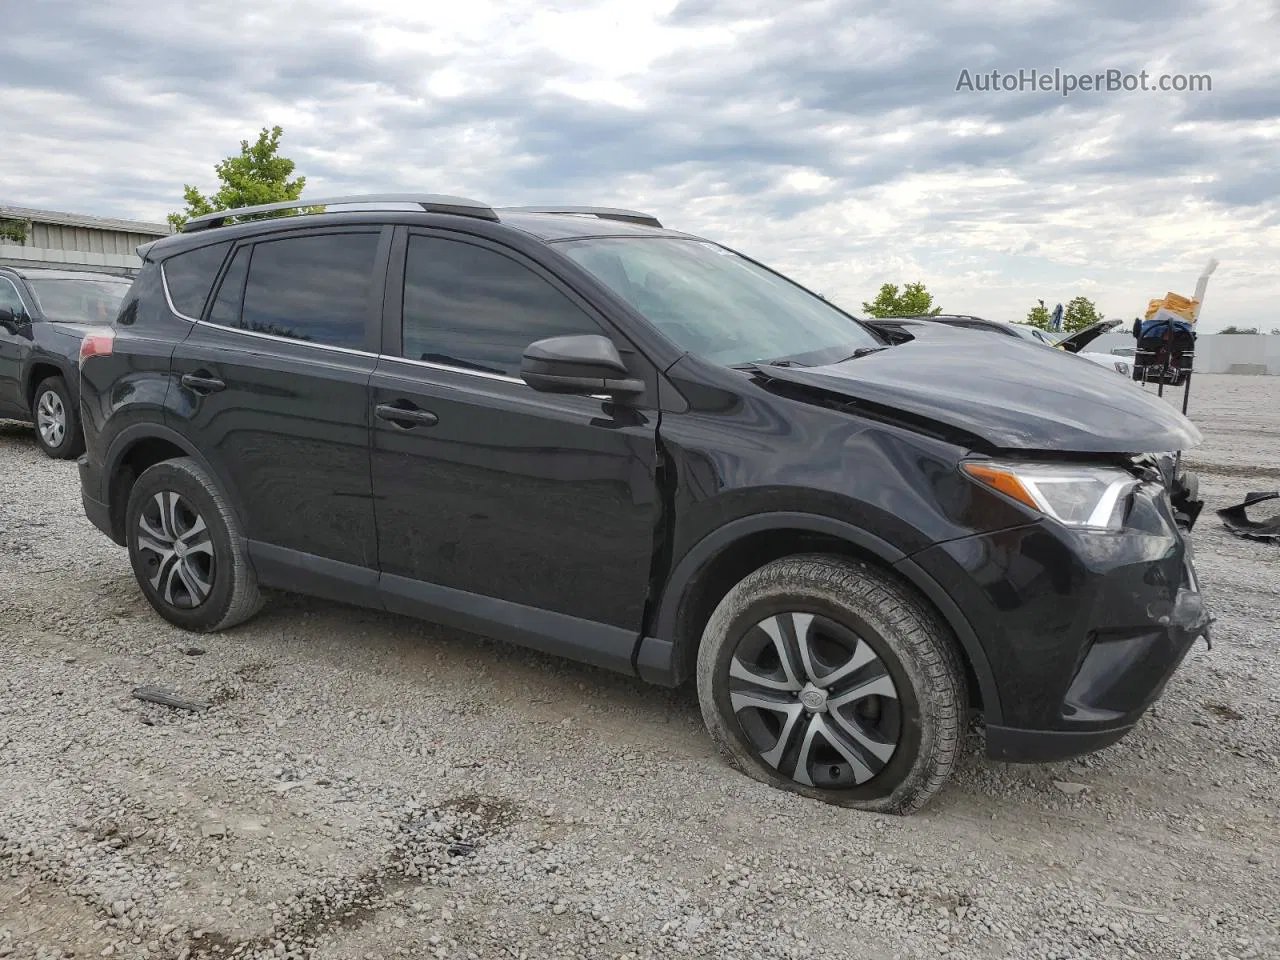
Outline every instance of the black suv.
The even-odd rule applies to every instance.
[[[105,274],[51,269],[0,267],[0,417],[35,421],[37,442],[47,455],[61,460],[77,457],[85,450],[78,415],[79,406],[77,357],[84,336],[96,327],[109,328],[131,283],[129,278]]]
[[[93,522],[127,550],[142,591],[162,617],[188,630],[222,630],[256,613],[261,586],[306,592],[450,624],[671,686],[694,678],[706,724],[726,756],[755,778],[823,800],[894,813],[918,809],[948,778],[973,704],[985,717],[988,751],[1003,760],[1052,760],[1103,747],[1126,734],[1207,627],[1186,540],[1171,507],[1168,453],[1199,441],[1198,431],[1174,410],[1092,363],[1011,338],[919,338],[892,345],[864,324],[768,268],[713,242],[666,229],[648,214],[606,208],[493,208],[461,198],[393,196],[307,202],[325,211],[262,219],[282,205],[211,214],[152,244],[110,336],[86,337],[80,360],[87,453],[80,461],[84,508]]]

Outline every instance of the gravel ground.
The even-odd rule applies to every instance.
[[[1218,620],[1213,651],[1198,645],[1158,705],[1127,740],[1088,760],[1034,768],[986,761],[976,733],[954,782],[920,815],[898,819],[836,809],[768,789],[720,764],[701,726],[696,698],[396,617],[293,596],[273,595],[257,620],[220,636],[183,635],[154,616],[136,588],[125,556],[82,517],[74,465],[44,460],[25,425],[0,424],[0,727],[0,957],[514,957],[1203,958],[1280,957],[1280,627],[1280,548],[1231,538],[1210,512],[1253,490],[1280,486],[1280,377],[1197,377],[1191,412],[1209,439],[1194,457],[1209,506],[1195,534],[1200,570]],[[161,684],[214,705],[190,714],[130,699],[138,684]]]

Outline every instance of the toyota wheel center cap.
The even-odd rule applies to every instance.
[[[809,682],[800,692],[799,699],[802,705],[808,710],[815,713],[825,711],[827,707],[828,692]]]

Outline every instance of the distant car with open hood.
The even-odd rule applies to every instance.
[[[931,323],[953,328],[966,329],[1018,338],[1069,352],[1089,361],[1111,369],[1122,376],[1129,377],[1132,365],[1125,358],[1105,353],[1084,351],[1085,347],[1104,334],[1113,330],[1122,323],[1118,320],[1104,320],[1063,337],[1057,337],[1053,334],[1030,325],[999,322],[973,316],[949,314],[871,319],[864,321],[891,336],[900,336],[908,327]]]

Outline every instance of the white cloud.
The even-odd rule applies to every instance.
[[[887,282],[925,281],[947,310],[1020,318],[1038,297],[1052,303],[1085,292],[1109,315],[1129,317],[1166,289],[1190,294],[1200,268],[1211,254],[1223,260],[1206,300],[1205,326],[1257,323],[1257,306],[1280,296],[1280,19],[1272,0],[1077,0],[964,1],[906,0],[891,7],[858,0],[776,3],[769,0],[520,0],[439,4],[353,0],[157,5],[136,0],[45,0],[6,11],[6,69],[0,79],[0,202],[158,220],[179,205],[182,183],[211,187],[213,165],[266,124],[285,126],[285,151],[308,177],[308,193],[431,190],[474,195],[497,203],[571,201],[651,208],[672,225],[713,236],[776,265],[855,310]],[[1031,68],[1088,73],[1114,69],[1211,73],[1212,93],[956,93],[958,73]]]

